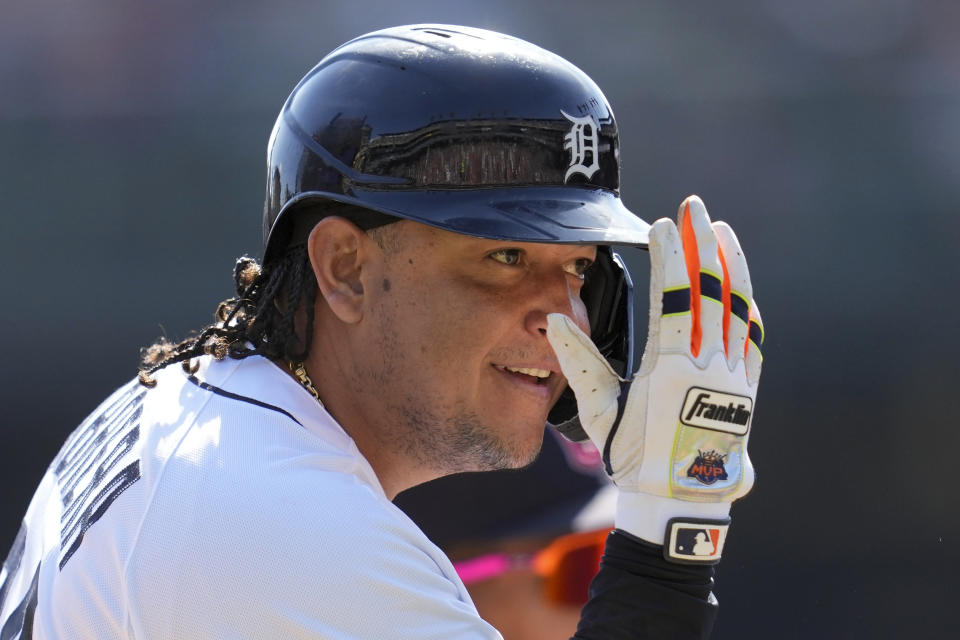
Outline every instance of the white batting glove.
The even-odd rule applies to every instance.
[[[729,522],[730,503],[749,492],[754,482],[754,471],[746,450],[761,367],[762,323],[753,296],[746,260],[732,229],[724,222],[711,223],[702,201],[693,195],[680,206],[677,226],[666,217],[655,222],[650,231],[651,286],[649,334],[640,368],[629,382],[616,374],[591,341],[568,316],[549,314],[547,337],[557,355],[561,369],[577,399],[581,425],[603,455],[607,472],[620,489],[616,515],[617,528],[664,547],[665,558],[676,562],[711,563],[719,561]]]

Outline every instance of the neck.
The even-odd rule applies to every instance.
[[[348,370],[340,366],[350,355],[323,343],[327,341],[322,338],[315,343],[310,355],[298,374],[298,364],[282,363],[282,368],[309,391],[312,384],[317,393],[318,401],[354,441],[358,449],[373,469],[388,499],[392,500],[401,491],[436,478],[445,474],[418,463],[414,452],[410,452],[411,443],[403,442],[402,436],[389,428],[394,422],[390,418],[379,414],[380,404],[376,402],[377,389],[353,384]]]

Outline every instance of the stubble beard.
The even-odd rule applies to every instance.
[[[388,302],[380,311],[377,344],[381,362],[361,373],[356,382],[356,390],[387,389],[401,385],[406,387],[399,397],[388,403],[388,412],[393,418],[389,425],[380,425],[379,439],[396,451],[402,452],[408,460],[438,476],[462,472],[520,468],[531,464],[539,454],[540,444],[525,446],[522,440],[511,442],[497,436],[493,426],[485,423],[475,412],[463,406],[448,406],[424,391],[427,387],[409,379],[408,373],[414,370],[406,360],[391,308]],[[527,426],[517,424],[517,434]]]
[[[396,446],[421,467],[430,469],[442,475],[468,471],[486,471],[524,467],[533,462],[539,452],[539,446],[525,446],[521,443],[508,442],[496,436],[493,430],[475,415],[467,411],[459,411],[448,417],[440,417],[430,410],[418,405],[417,399],[408,398],[408,402],[398,411],[404,425],[394,433]]]

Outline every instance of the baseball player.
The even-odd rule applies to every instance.
[[[618,491],[614,528],[577,629],[577,638],[706,637],[717,611],[711,576],[726,539],[731,503],[751,489],[754,474],[746,449],[760,369],[761,326],[743,253],[729,226],[712,222],[698,197],[687,198],[677,218],[648,226],[620,201],[617,123],[601,90],[573,64],[523,41],[479,29],[418,24],[367,34],[336,48],[303,78],[284,104],[268,143],[263,261],[241,258],[233,271],[237,295],[219,305],[214,323],[179,344],[160,341],[145,351],[141,374],[111,395],[69,436],[35,493],[0,575],[0,638],[499,638],[498,632],[480,618],[450,560],[390,501],[399,491],[453,472],[523,467],[537,456],[548,420],[573,439],[590,437]],[[649,246],[651,266],[649,335],[640,368],[633,367],[630,278],[610,245]]]

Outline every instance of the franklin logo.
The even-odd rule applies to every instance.
[[[728,477],[724,464],[726,456],[714,450],[710,450],[705,452],[698,450],[698,454],[693,463],[689,468],[686,476],[694,478],[703,484],[707,485],[711,485],[720,480],[726,480]]]
[[[564,137],[564,149],[570,150],[571,156],[570,164],[565,175],[565,183],[575,174],[580,173],[588,180],[599,170],[598,157],[598,125],[592,115],[588,115],[581,117],[572,116],[561,109],[561,113],[572,125],[570,130]]]
[[[701,388],[694,387],[689,389],[680,415],[680,420],[683,424],[696,427],[742,435],[747,434],[752,408],[752,399],[748,397],[728,394]]]

